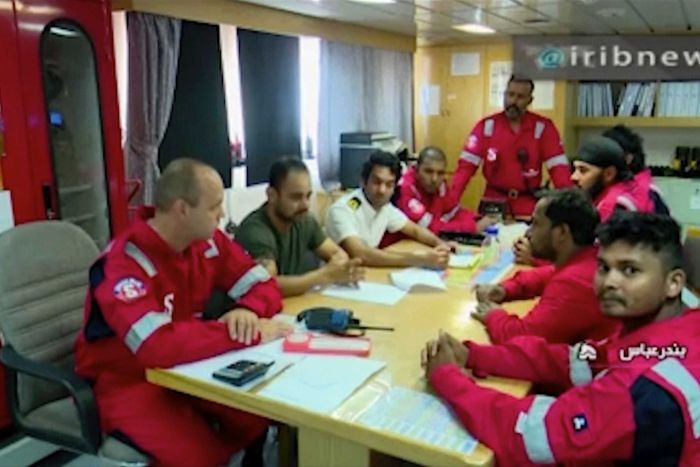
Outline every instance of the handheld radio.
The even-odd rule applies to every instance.
[[[302,311],[297,317],[297,321],[301,322],[304,321],[308,330],[325,331],[334,333],[348,335],[364,335],[364,331],[369,330],[394,331],[394,328],[388,327],[378,327],[361,325],[359,319],[353,317],[353,311],[346,309],[336,309],[328,307],[316,307]],[[358,330],[362,333],[347,334],[347,330]]]

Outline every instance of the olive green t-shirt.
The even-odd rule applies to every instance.
[[[276,262],[278,274],[283,275],[297,275],[308,271],[308,257],[325,241],[326,236],[318,222],[312,215],[307,214],[297,221],[293,222],[288,232],[280,233],[274,228],[265,211],[266,203],[259,208],[252,212],[242,221],[235,234],[235,240],[239,243],[256,259],[270,259]]]

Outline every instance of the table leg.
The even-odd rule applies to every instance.
[[[337,437],[331,434],[308,428],[300,427],[298,440],[299,446],[299,467],[369,467],[369,448],[352,441]]]

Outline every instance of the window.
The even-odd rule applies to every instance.
[[[237,33],[235,26],[221,24],[220,28],[220,43],[222,58],[222,70],[226,103],[229,137],[231,144],[232,156],[236,161],[234,165],[241,165],[245,159],[243,115],[240,81],[240,76]]]
[[[301,139],[303,159],[309,159],[316,158],[318,154],[318,123],[319,107],[320,77],[320,39],[313,37],[300,37],[300,52],[301,124]]]

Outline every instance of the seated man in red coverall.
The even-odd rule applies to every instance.
[[[290,332],[290,327],[269,319],[281,310],[281,292],[263,266],[257,265],[242,248],[217,229],[223,210],[223,183],[216,171],[204,163],[189,159],[179,159],[170,163],[157,182],[155,189],[155,216],[147,220],[138,220],[113,240],[90,269],[90,286],[85,303],[85,323],[76,343],[76,369],[80,375],[93,383],[103,431],[131,443],[162,466],[212,466],[226,464],[234,453],[254,443],[244,458],[244,465],[258,465],[268,422],[260,417],[188,396],[148,383],[145,378],[146,368],[166,367],[194,361],[280,337]],[[214,288],[225,290],[237,305],[217,321],[204,321],[198,317]],[[213,429],[212,420],[217,421],[218,429]]]
[[[574,343],[587,339],[601,339],[610,335],[616,323],[601,312],[593,286],[597,263],[597,249],[594,245],[596,228],[599,222],[599,216],[587,196],[579,190],[571,189],[552,192],[538,201],[534,210],[532,222],[525,235],[531,243],[534,256],[551,262],[555,265],[518,272],[514,277],[496,285],[481,285],[476,287],[477,309],[473,316],[484,324],[493,343],[501,343],[520,335],[533,335],[542,337],[552,343]],[[541,297],[536,305],[522,318],[506,312],[498,304],[508,301],[527,299]]]
[[[495,223],[498,219],[491,217],[484,217],[477,221],[475,213],[460,207],[459,196],[449,192],[445,177],[447,161],[444,152],[437,147],[429,146],[420,151],[416,166],[409,169],[402,177],[399,183],[400,190],[397,207],[407,215],[409,219],[437,234],[443,231],[470,232],[482,232],[486,227]]]
[[[634,178],[638,188],[645,191],[654,204],[654,211],[658,214],[663,214],[670,215],[670,210],[664,199],[663,192],[654,184],[650,169],[646,167],[646,156],[643,147],[643,140],[640,135],[624,125],[619,124],[605,131],[602,136],[608,137],[614,140],[621,146],[625,153],[625,160],[630,170],[634,174]]]
[[[625,151],[614,139],[603,136],[597,136],[588,139],[581,144],[573,161],[574,171],[571,176],[572,181],[589,195],[598,211],[602,222],[606,221],[616,210],[626,210],[640,212],[655,212],[654,202],[649,195],[649,186],[643,185],[643,179],[635,179],[625,158]],[[514,246],[516,261],[523,264],[543,265],[533,259],[530,248],[526,239],[520,239]]]
[[[493,450],[500,466],[553,465],[599,466],[617,465],[700,466],[700,434],[698,404],[700,397],[700,309],[684,309],[680,296],[685,283],[679,225],[670,217],[647,213],[619,212],[598,229],[599,245],[596,291],[605,314],[620,321],[620,330],[605,341],[581,343],[571,347],[563,344],[549,344],[539,337],[523,336],[501,345],[480,345],[473,342],[462,343],[446,334],[427,345],[422,354],[427,376],[435,389],[452,407],[468,431]],[[559,396],[532,395],[516,397],[477,385],[472,377],[465,373],[465,366],[476,376],[495,375],[528,380],[558,388]]]

